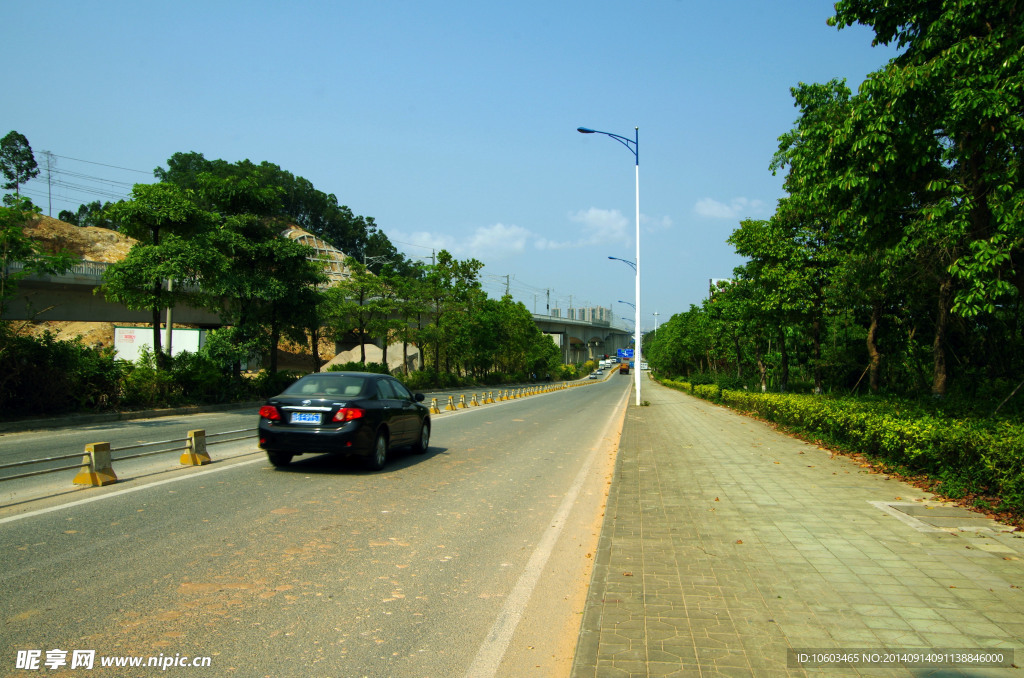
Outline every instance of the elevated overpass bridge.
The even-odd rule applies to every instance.
[[[98,289],[102,283],[102,276],[109,263],[81,261],[65,273],[52,275],[32,275],[19,279],[17,293],[6,302],[2,320],[102,322],[149,325],[152,321],[152,310],[133,311],[120,304],[107,301]],[[533,318],[542,332],[551,335],[561,350],[564,364],[580,362],[606,354],[614,354],[616,349],[630,346],[631,334],[628,330],[613,327],[607,322],[589,322],[535,314]],[[173,308],[173,322],[209,328],[220,327],[223,323],[218,315],[206,309],[179,304]],[[8,273],[15,273],[21,270],[19,263],[8,265]]]

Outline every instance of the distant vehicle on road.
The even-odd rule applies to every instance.
[[[619,369],[619,375],[628,375],[630,371],[630,363],[625,361],[620,364]]]
[[[429,409],[422,404],[423,393],[412,394],[405,386],[389,375],[354,372],[326,372],[305,375],[259,409],[259,447],[267,452],[270,461],[276,468],[288,465],[294,456],[306,453],[329,453],[362,457],[370,470],[379,470],[384,467],[390,448],[410,446],[415,454],[423,454],[428,450],[431,426]]]

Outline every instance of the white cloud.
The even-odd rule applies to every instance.
[[[619,210],[609,210],[592,207],[569,215],[570,220],[582,225],[583,235],[580,244],[597,244],[612,241],[624,242],[628,240],[628,231],[629,221]]]
[[[538,237],[534,243],[534,248],[538,250],[557,250],[566,249],[577,246],[576,244],[565,241],[555,241],[542,237]]]
[[[536,236],[528,230],[515,225],[508,226],[499,223],[490,226],[478,227],[467,237],[463,238],[450,235],[424,231],[409,233],[394,231],[391,237],[393,242],[407,243],[422,248],[437,250],[445,249],[458,259],[474,258],[491,261],[522,253],[526,248],[526,243]]]
[[[703,198],[696,203],[694,210],[700,216],[719,219],[737,219],[762,215],[764,211],[765,203],[759,200],[751,200],[742,197],[732,198],[728,204],[720,202],[712,198]]]
[[[475,228],[466,238],[450,234],[421,231],[408,233],[394,230],[390,235],[392,241],[435,250],[446,249],[459,259],[474,258],[487,262],[494,262],[524,253],[529,248],[540,251],[563,250],[611,243],[615,244],[632,242],[634,231],[634,223],[619,211],[593,207],[568,214],[569,221],[580,225],[574,239],[566,228],[566,240],[556,240],[517,225],[507,225],[500,223]],[[670,217],[649,218],[642,214],[642,223],[647,230],[664,230],[672,227]]]
[[[535,236],[527,229],[514,225],[509,226],[499,223],[491,226],[477,228],[468,242],[467,249],[472,257],[482,260],[500,259],[508,255],[521,254],[525,249],[527,240]]]
[[[641,224],[647,232],[657,232],[669,230],[673,227],[672,219],[667,216],[657,217],[659,218],[649,217],[641,213]]]
[[[393,229],[388,235],[399,251],[406,251],[409,256],[423,257],[421,248],[430,249],[435,251],[443,249],[453,252],[455,244],[454,239],[447,235],[423,231],[419,231],[408,233]],[[406,244],[414,246],[413,250],[408,250],[402,246]]]

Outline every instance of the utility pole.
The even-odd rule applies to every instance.
[[[48,190],[48,216],[52,217],[52,171],[56,164],[56,161],[51,151],[46,150],[42,152],[46,159],[47,178]]]

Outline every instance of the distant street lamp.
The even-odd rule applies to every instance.
[[[621,303],[629,306],[635,309],[637,307],[634,303],[622,300],[618,300],[618,303]]]
[[[596,133],[608,136],[623,144],[634,155],[635,161],[636,256],[635,263],[631,262],[636,270],[635,281],[635,326],[634,349],[636,405],[641,406],[641,381],[640,377],[641,345],[641,328],[640,315],[641,311],[640,292],[640,220],[639,197],[639,165],[638,142],[638,127],[635,127],[635,134],[633,139],[615,134],[583,127],[579,127],[577,131],[584,134],[591,134]]]
[[[612,256],[608,256],[608,259],[620,261],[629,265],[636,271],[636,264],[632,261],[625,259],[617,257]]]

